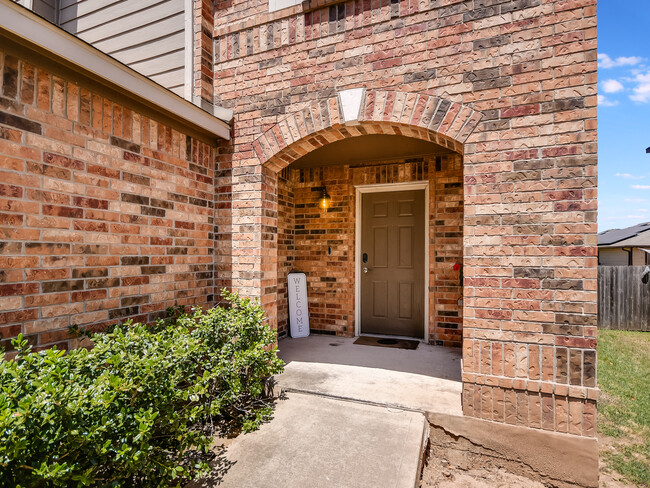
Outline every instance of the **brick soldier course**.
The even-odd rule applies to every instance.
[[[69,324],[101,326],[128,318],[150,322],[172,305],[213,305],[222,285],[260,299],[279,335],[287,329],[286,275],[292,268],[307,272],[313,329],[346,336],[355,334],[355,185],[429,181],[428,342],[463,348],[463,411],[468,416],[584,436],[595,436],[596,376],[596,0],[358,0],[335,3],[315,0],[270,13],[265,0],[195,1],[194,97],[197,103],[233,108],[232,140],[215,143],[53,68],[50,63],[7,46],[1,55],[0,142],[0,331],[5,344],[21,331],[38,347],[79,345],[67,332]],[[396,134],[431,143],[441,154],[308,168],[299,167],[300,158],[340,140]],[[363,88],[357,111],[350,117],[341,98],[354,88]],[[332,194],[332,208],[323,213],[315,205],[322,185]],[[463,263],[463,287],[453,265]]]

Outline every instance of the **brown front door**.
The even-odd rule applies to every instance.
[[[424,226],[425,190],[413,190],[362,194],[361,251],[361,333],[396,335],[422,338],[424,334],[424,276],[425,271]]]

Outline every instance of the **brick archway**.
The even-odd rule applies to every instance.
[[[455,192],[461,214],[450,215],[441,203],[441,215],[430,213],[437,222],[446,221],[457,230],[459,256],[442,258],[430,255],[432,278],[439,290],[446,286],[448,290],[457,287],[457,274],[450,273],[453,263],[462,256],[462,213],[463,185],[462,156],[465,151],[464,145],[484,115],[469,107],[430,95],[391,91],[364,91],[353,119],[344,110],[340,95],[324,100],[311,102],[291,111],[253,140],[249,157],[253,156],[261,167],[262,177],[258,203],[242,202],[242,210],[235,210],[234,217],[241,212],[243,221],[251,228],[251,205],[260,209],[259,219],[260,253],[257,270],[234,276],[233,284],[248,294],[259,297],[266,311],[271,326],[279,326],[278,301],[282,294],[282,280],[278,278],[279,261],[278,240],[282,238],[279,214],[279,183],[282,179],[282,170],[301,157],[326,145],[343,139],[371,135],[400,135],[435,143],[452,151],[456,185],[453,190],[441,189],[440,194],[449,191]],[[455,318],[445,319],[443,306],[432,298],[427,323],[451,323]],[[434,333],[429,337],[439,343],[460,345],[460,324],[450,335]],[[250,245],[250,238],[242,235],[242,251]],[[456,303],[456,291],[452,291],[446,301]],[[456,319],[462,321],[462,309]],[[436,239],[431,229],[431,243]],[[449,179],[440,185],[449,185]]]
[[[430,141],[463,155],[463,145],[484,115],[468,106],[430,95],[393,91],[368,90],[363,94],[358,117],[351,121],[345,121],[339,97],[332,97],[326,100],[315,101],[304,107],[288,114],[252,142],[255,153],[265,167],[277,172],[311,151],[340,139],[371,134],[397,134]]]

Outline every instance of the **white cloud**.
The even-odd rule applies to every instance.
[[[627,202],[638,203],[642,203],[646,201],[645,199],[641,198],[626,198],[623,200]]]
[[[604,96],[602,95],[598,95],[597,97],[597,101],[599,106],[608,107],[610,107],[618,105],[618,101],[612,101],[608,99]]]
[[[640,214],[638,215],[633,215],[615,216],[611,216],[606,218],[606,220],[610,220],[629,219],[646,219],[647,215]]]
[[[638,175],[634,175],[627,173],[616,173],[615,176],[623,178],[628,179],[636,180],[645,178],[646,177],[642,175],[636,176]]]
[[[598,53],[598,67],[606,69],[611,68],[623,66],[633,66],[641,62],[643,58],[634,56],[626,57],[618,57],[613,59],[608,55],[604,53]]]
[[[638,84],[633,90],[634,94],[630,96],[630,99],[636,102],[643,103],[650,102],[650,72],[643,74],[637,74],[633,80]]]
[[[631,185],[631,188],[639,190],[650,190],[650,185]]]
[[[604,80],[601,84],[604,92],[607,93],[616,93],[622,91],[624,88],[622,84],[617,80],[613,79],[607,79],[609,80]]]

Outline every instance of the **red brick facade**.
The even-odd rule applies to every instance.
[[[99,95],[89,84],[77,84],[65,72],[57,73],[19,57],[23,50],[0,52],[1,85],[0,112],[0,343],[8,351],[12,350],[9,339],[21,332],[37,349],[55,344],[61,348],[74,347],[79,341],[71,338],[67,327],[92,325],[95,330],[128,318],[138,321],[152,321],[172,305],[211,305],[214,292],[214,147],[131,109],[128,103]]]
[[[0,263],[0,333],[4,343],[21,331],[35,346],[75,346],[68,336],[69,325],[101,327],[121,319],[153,320],[170,305],[209,305],[221,285],[262,300],[273,327],[286,331],[286,275],[292,268],[307,272],[313,329],[343,335],[355,334],[355,186],[367,184],[426,181],[429,189],[428,341],[463,347],[463,412],[485,419],[586,436],[595,436],[596,374],[596,0],[352,0],[337,3],[307,2],[269,14],[266,0],[195,1],[194,97],[205,106],[213,103],[235,110],[231,142],[215,144],[74,76],[45,59],[6,44],[0,58]],[[445,148],[445,156],[306,169],[291,165],[301,157],[338,140],[374,135],[403,135]],[[357,116],[344,116],[341,90],[365,88]],[[326,214],[318,211],[314,190],[325,184],[334,204]],[[464,287],[452,265],[463,260]]]
[[[315,327],[350,335],[354,276],[351,250],[354,228],[349,211],[358,174],[346,167],[328,168],[317,179],[289,165],[303,155],[340,138],[397,133],[437,142],[462,156],[464,202],[458,202],[462,216],[464,280],[462,320],[464,413],[486,419],[588,436],[594,436],[596,389],[595,368],[596,324],[596,0],[456,0],[394,1],[356,0],[308,8],[306,3],[268,14],[267,2],[234,1],[215,3],[214,101],[235,111],[232,147],[220,156],[222,200],[232,202],[231,222],[224,218],[225,243],[217,254],[229,273],[219,277],[244,293],[259,297],[268,309],[271,322],[284,329],[286,322],[285,276],[292,267],[312,272],[309,279]],[[306,191],[322,178],[343,205],[317,220],[314,200]],[[325,268],[322,257],[324,241],[296,233],[300,225],[326,228],[328,240],[338,241],[340,266]],[[344,122],[338,95],[342,90],[358,87],[366,88],[359,121]],[[430,341],[449,333],[438,329],[435,304],[429,320]],[[430,277],[453,267],[454,258],[431,263]],[[430,289],[433,304],[456,299]],[[375,168],[354,170],[367,176]]]

